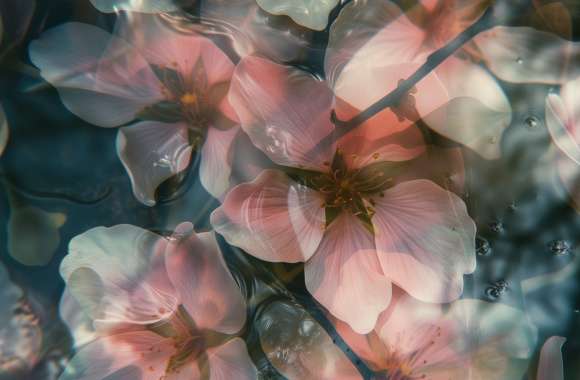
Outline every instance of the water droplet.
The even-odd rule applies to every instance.
[[[560,256],[564,255],[568,255],[570,253],[571,247],[569,243],[565,240],[555,240],[548,243],[548,247],[551,252],[556,255]]]
[[[539,119],[535,116],[529,116],[524,120],[525,126],[529,129],[535,129],[539,127],[540,123]]]
[[[520,57],[519,56],[516,60],[517,63],[521,65],[522,63],[523,65],[523,59]]]
[[[497,301],[508,289],[508,285],[507,281],[503,280],[499,280],[494,283],[485,290],[485,294],[487,298],[491,301]]]
[[[491,245],[485,238],[478,236],[476,238],[476,254],[479,256],[487,256],[491,254]]]
[[[498,221],[493,221],[495,222],[491,222],[489,225],[490,230],[495,233],[502,233],[504,230],[504,226],[502,222]]]

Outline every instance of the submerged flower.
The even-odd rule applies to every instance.
[[[230,243],[261,259],[276,262],[305,262],[306,287],[333,315],[347,322],[357,331],[367,332],[374,326],[378,314],[389,305],[391,293],[391,282],[398,284],[415,297],[430,302],[447,302],[455,299],[462,293],[463,275],[475,269],[474,245],[475,225],[467,214],[465,205],[459,197],[428,180],[412,178],[398,184],[398,176],[424,149],[419,131],[398,120],[394,113],[386,112],[337,141],[326,141],[335,129],[329,117],[335,98],[326,84],[299,70],[281,66],[257,57],[247,57],[238,64],[232,82],[230,100],[252,142],[277,164],[277,169],[265,170],[252,182],[238,185],[228,193],[222,205],[211,216],[212,225]],[[350,108],[338,100],[340,115]]]
[[[244,342],[234,335],[244,326],[246,313],[244,299],[226,266],[212,233],[196,234],[188,222],[178,226],[173,237],[165,238],[135,226],[119,225],[110,228],[96,227],[74,238],[70,244],[70,252],[61,263],[61,273],[67,285],[67,290],[79,306],[77,313],[85,313],[85,317],[92,321],[95,339],[81,347],[69,364],[61,379],[104,379],[113,374],[149,380],[168,379],[255,379],[256,371],[248,355]],[[69,309],[66,321],[72,320]],[[73,334],[83,330],[74,329]]]
[[[326,59],[326,71],[330,78],[336,94],[359,109],[365,109],[395,88],[396,84],[388,85],[394,72],[401,80],[410,77],[426,60],[429,55],[444,46],[480,17],[489,1],[480,0],[472,1],[438,0],[421,2],[406,14],[396,5],[388,0],[374,1],[363,0],[350,3],[344,7],[331,29]],[[511,107],[503,91],[494,78],[478,63],[481,58],[480,51],[472,40],[437,67],[419,83],[431,81],[430,90],[426,92],[419,89],[411,102],[418,114],[410,117],[420,117],[436,132],[452,140],[462,143],[488,160],[500,157],[500,139],[503,131],[511,122]]]
[[[562,182],[570,194],[575,207],[580,210],[580,76],[562,86],[560,94],[549,94],[546,101],[546,124],[549,131],[555,144],[563,154],[558,156],[556,164]]]
[[[363,359],[375,373],[376,379],[405,380],[425,379],[474,380],[507,380],[520,379],[525,372],[536,341],[536,328],[528,322],[522,312],[510,306],[476,300],[461,300],[454,302],[446,312],[440,305],[426,304],[400,294],[394,294],[393,303],[380,317],[375,329],[366,335],[357,334],[344,323],[338,322],[337,327],[338,332],[357,355]]]
[[[121,18],[115,36],[91,25],[76,23],[67,23],[46,32],[30,46],[31,61],[41,69],[42,76],[59,90],[63,102],[69,110],[90,123],[104,127],[115,127],[135,122],[119,130],[117,141],[117,152],[130,176],[135,196],[146,205],[155,205],[155,190],[162,182],[187,168],[193,150],[199,149],[201,153],[200,175],[202,184],[213,195],[219,198],[228,186],[231,169],[230,149],[238,128],[225,97],[234,65],[226,55],[209,39],[196,35],[185,35],[172,30],[157,17],[149,15],[134,15],[129,26]]]
[[[325,29],[328,23],[328,19],[330,12],[338,5],[339,0],[289,0],[285,1],[271,0],[256,0],[260,7],[270,13],[278,15],[286,15],[290,17],[297,23],[311,29],[317,30],[321,30]]]

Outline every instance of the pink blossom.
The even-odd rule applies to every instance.
[[[130,177],[135,196],[146,205],[155,205],[155,190],[162,182],[187,168],[193,150],[199,150],[201,155],[200,175],[202,184],[213,196],[220,197],[229,185],[231,166],[230,148],[238,130],[233,113],[225,98],[234,66],[228,57],[210,40],[199,35],[178,33],[162,22],[157,15],[132,14],[130,23],[121,17],[114,36],[94,26],[78,23],[67,23],[51,29],[30,45],[31,61],[40,68],[42,76],[57,88],[64,104],[69,110],[90,123],[103,127],[112,127],[133,124],[120,128],[117,138],[117,152]]]
[[[565,338],[557,336],[553,336],[546,340],[541,350],[537,376],[536,380],[564,380],[563,369],[563,362],[561,349],[566,340]]]
[[[562,183],[570,195],[573,203],[576,208],[580,211],[580,93],[580,76],[562,86],[560,94],[549,94],[546,101],[546,124],[549,131],[555,144],[560,150],[561,154],[557,155],[556,164]]]
[[[536,337],[536,328],[528,322],[522,312],[509,306],[476,300],[460,300],[452,303],[446,311],[439,305],[423,303],[394,290],[393,301],[387,310],[380,315],[377,326],[367,335],[356,334],[347,324],[337,322],[337,330],[349,345],[375,373],[378,379],[407,380],[413,379],[444,380],[510,380],[522,378],[534,348]]]
[[[234,335],[244,326],[246,311],[244,299],[227,268],[212,233],[195,233],[188,222],[177,227],[175,234],[167,239],[132,225],[118,225],[110,228],[96,227],[74,238],[70,243],[69,252],[61,264],[61,274],[67,285],[65,296],[75,298],[67,303],[65,321],[73,323],[72,330],[84,344],[70,362],[61,379],[95,380],[109,378],[113,373],[120,378],[139,378],[143,380],[228,379],[254,379],[257,373],[248,355],[244,342]],[[78,306],[76,313],[85,315],[76,318],[70,309]],[[92,331],[86,329],[87,321],[92,322]]]
[[[379,313],[389,306],[392,282],[398,284],[413,296],[429,302],[450,302],[462,293],[463,275],[475,269],[474,244],[475,226],[460,198],[427,179],[411,177],[399,184],[397,173],[426,151],[420,133],[407,121],[400,121],[392,111],[384,112],[337,141],[325,141],[334,128],[329,116],[335,105],[340,117],[358,112],[333,94],[326,84],[299,70],[279,65],[258,57],[246,57],[238,64],[232,82],[229,98],[245,131],[256,146],[278,165],[277,169],[264,170],[253,182],[238,185],[229,192],[222,205],[211,215],[212,226],[230,243],[261,259],[276,262],[305,262],[306,287],[332,314],[348,323],[359,333],[372,330]]]
[[[396,75],[400,79],[406,79],[423,64],[428,56],[445,45],[480,17],[489,2],[483,0],[471,1],[439,0],[422,2],[405,13],[391,1],[363,1],[351,2],[344,7],[331,29],[329,44],[326,57],[326,70],[336,94],[359,109],[365,109],[396,87],[396,83],[389,76]],[[487,159],[494,159],[500,156],[500,139],[503,131],[511,122],[511,107],[503,91],[494,78],[477,63],[481,60],[481,53],[474,41],[470,41],[425,77],[417,86],[429,86],[430,91],[422,91],[420,87],[415,95],[415,105],[420,117],[436,132],[448,138],[463,144]]]

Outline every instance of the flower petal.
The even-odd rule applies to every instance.
[[[210,376],[209,380],[228,380],[232,379],[247,380],[253,380],[257,378],[258,374],[254,365],[248,354],[245,342],[239,338],[235,338],[222,345],[207,351],[209,362]]]
[[[564,380],[563,365],[562,354],[561,349],[566,340],[565,338],[557,336],[553,336],[548,338],[542,347],[541,351],[537,377],[537,380]]]
[[[526,27],[511,27],[497,26],[476,36],[474,40],[483,54],[487,65],[494,74],[505,81],[519,83],[562,83],[580,74],[578,66],[574,64],[580,56],[580,44],[565,40],[553,34]]]
[[[232,158],[233,160],[232,150],[235,138],[240,129],[236,127],[225,130],[221,130],[216,128],[208,128],[206,139],[201,150],[201,162],[199,172],[200,180],[205,189],[216,198],[222,198],[223,194],[230,188],[230,177],[232,169]]]
[[[473,272],[475,268],[475,225],[467,213],[465,204],[459,197],[426,180],[415,180],[399,184],[386,191],[383,198],[375,198],[376,212],[372,219],[375,230],[375,238],[379,260],[385,276],[401,287],[415,298],[428,302],[449,302],[459,298],[463,289],[463,274]]]
[[[258,54],[280,62],[287,62],[296,60],[307,50],[312,33],[306,29],[285,20],[285,18],[270,15],[260,9],[255,0],[238,0],[234,2],[227,0],[213,0],[201,2],[201,16],[216,28],[214,33],[227,35],[232,42],[233,48],[239,56],[243,57],[253,54]],[[204,31],[208,31],[208,27]]]
[[[125,333],[104,337],[88,344],[79,350],[69,363],[58,379],[63,380],[100,380],[105,379],[124,380],[141,378],[141,373],[148,375],[142,379],[155,379],[162,378],[165,373],[167,360],[175,351],[171,340],[147,331]]]
[[[166,242],[164,238],[141,228],[129,225],[118,225],[110,228],[96,227],[73,238],[69,245],[69,254],[63,259],[60,269],[61,275],[65,281],[70,292],[81,306],[84,312],[93,319],[108,323],[123,323],[146,324],[155,322],[169,316],[177,306],[176,293],[167,275],[163,258]]]
[[[379,315],[389,304],[391,297],[391,282],[383,274],[376,256],[372,234],[367,230],[357,218],[349,214],[344,213],[332,222],[326,231],[323,239],[315,255],[306,263],[304,272],[305,276],[306,287],[316,300],[329,310],[331,314],[349,324],[353,330],[359,333],[366,333],[373,329]]]
[[[431,113],[427,110],[421,109],[422,104],[418,103],[418,110],[428,125],[441,135],[470,147],[486,159],[492,159],[500,157],[500,140],[503,132],[509,125],[511,121],[511,107],[505,95],[493,77],[480,67],[457,58],[451,56],[435,71],[448,91],[450,102]]]
[[[325,72],[330,83],[335,84],[340,74],[344,75],[348,72],[352,73],[353,79],[356,75],[371,76],[364,71],[372,71],[378,67],[413,62],[420,49],[426,34],[408,19],[397,5],[390,1],[376,1],[364,0],[349,3],[343,7],[337,18],[332,25],[325,60]],[[359,91],[358,95],[363,96],[363,92]],[[384,89],[383,95],[389,91]],[[364,81],[365,85],[372,82]]]
[[[142,57],[127,43],[94,26],[78,23],[67,23],[44,32],[40,39],[33,41],[30,46],[30,59],[41,71],[41,75],[58,89],[64,104],[72,112],[90,123],[105,127],[113,127],[132,121],[137,113],[147,105],[155,103],[163,97],[160,90],[161,84]]]
[[[66,324],[74,340],[73,347],[78,348],[94,340],[98,337],[93,326],[91,318],[84,311],[81,306],[71,294],[69,289],[65,288],[59,306],[59,314],[61,318]]]
[[[9,139],[9,125],[3,108],[1,104],[0,105],[0,156],[3,154]]]
[[[274,262],[302,262],[308,260],[315,252],[322,238],[325,218],[324,209],[320,207],[324,199],[315,191],[291,181],[283,172],[275,170],[265,170],[252,182],[236,186],[228,193],[222,205],[211,214],[211,222],[215,230],[226,238],[228,243],[241,248],[250,254],[263,260]]]
[[[213,233],[194,233],[191,223],[183,223],[177,227],[174,236],[167,246],[166,259],[166,265],[172,283],[179,294],[181,301],[200,329],[210,329],[233,335],[243,327],[246,317],[245,303],[240,290],[226,266]]]
[[[155,191],[162,182],[187,168],[192,154],[192,148],[189,143],[185,124],[169,124],[158,122],[141,122],[131,126],[120,128],[117,137],[116,145],[117,153],[130,177],[134,195],[141,202],[149,206],[155,205]]]
[[[580,165],[580,145],[573,133],[575,132],[580,136],[580,132],[574,131],[580,127],[576,127],[575,122],[571,114],[575,110],[568,110],[561,97],[555,94],[549,94],[546,100],[546,125],[556,146],[568,157],[578,165]]]
[[[172,12],[179,9],[178,5],[173,0],[90,0],[94,7],[98,9],[99,11],[107,13],[117,13],[120,11],[128,11],[150,13]]]
[[[296,1],[292,0],[283,2],[275,0],[257,0],[258,5],[267,12],[277,15],[286,15],[293,19],[298,24],[308,28],[320,31],[325,29],[328,23],[328,17],[333,8],[338,4],[338,0],[304,0]]]
[[[533,352],[537,337],[537,330],[528,320],[522,311],[503,304],[464,299],[453,303],[446,318],[462,329],[453,345],[455,349],[468,355],[469,362],[463,367],[462,373],[458,373],[459,378],[466,378],[489,379],[508,380],[522,378],[528,365],[527,361]]]
[[[254,144],[276,163],[287,166],[322,169],[324,161],[330,161],[335,151],[331,143],[316,147],[325,137],[332,133],[334,127],[329,118],[333,104],[333,94],[325,83],[300,70],[276,64],[258,57],[245,57],[236,68],[230,89],[229,100],[237,114],[243,128]]]

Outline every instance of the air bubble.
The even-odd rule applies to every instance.
[[[494,232],[495,233],[502,233],[504,230],[504,226],[502,222],[498,221],[493,221],[495,222],[491,222],[489,225],[490,230]]]
[[[570,253],[571,247],[569,243],[565,240],[555,240],[549,243],[548,242],[548,247],[551,252],[555,255],[560,256],[567,255]]]
[[[535,129],[539,127],[540,123],[539,119],[535,116],[529,116],[524,120],[525,126],[529,129]]]
[[[516,63],[520,64],[519,65],[523,64],[523,59],[520,57],[519,56],[516,60]]]
[[[476,254],[479,256],[489,256],[491,253],[491,246],[490,244],[485,238],[477,236],[476,239]]]

